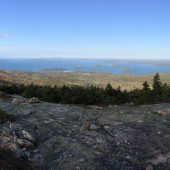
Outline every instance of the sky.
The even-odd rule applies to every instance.
[[[123,58],[146,59],[150,59],[154,58],[159,59],[170,59],[170,0],[0,0],[0,58],[43,58],[41,57],[50,58],[56,57],[77,58]]]

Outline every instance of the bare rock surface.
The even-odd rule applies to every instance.
[[[170,109],[170,104],[145,105],[141,106],[110,106],[106,107],[90,106],[81,106],[58,104],[49,103],[36,100],[36,102],[24,102],[28,100],[13,95],[12,100],[0,99],[0,108],[15,116],[15,121],[2,124],[0,124],[0,149],[6,149],[12,151],[19,157],[23,158],[45,170],[57,170],[55,169],[73,170],[77,169],[82,170],[155,170],[161,169],[168,170],[170,169],[170,117],[169,113]]]

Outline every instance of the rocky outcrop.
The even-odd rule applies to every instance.
[[[34,97],[27,100],[29,101],[26,102],[31,103],[39,103],[41,101],[37,98]]]
[[[0,138],[0,150],[7,150],[12,152],[15,153],[18,158],[23,158],[28,160],[36,164],[40,165],[42,162],[40,158],[38,159],[40,160],[34,160],[35,157],[40,157],[42,156],[38,153],[35,154],[35,151],[37,151],[36,144],[36,140],[33,136],[33,135],[28,132],[27,130],[23,129],[21,125],[20,124],[6,123],[5,125],[1,125]]]
[[[72,105],[54,104],[40,101],[32,103],[28,102],[28,99],[22,98],[15,96],[10,96],[9,100],[2,98],[0,100],[0,108],[4,110],[15,117],[15,121],[0,124],[0,150],[9,150],[17,155],[17,157],[28,161],[32,164],[38,165],[42,169],[70,169],[91,170],[95,169],[106,170],[114,169],[119,170],[141,170],[166,169],[170,168],[170,142],[170,116],[167,114],[158,114],[160,113],[170,111],[170,104],[134,106],[118,106],[100,107],[96,106],[90,107],[86,106],[82,107]],[[19,102],[13,102],[17,99],[23,99]]]

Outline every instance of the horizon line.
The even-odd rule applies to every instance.
[[[122,58],[114,57],[115,58],[107,57],[0,57],[0,59],[99,59],[108,60],[106,59],[111,60],[170,60],[170,58],[160,58],[162,59],[156,58],[131,58],[123,57],[125,58],[121,57]]]

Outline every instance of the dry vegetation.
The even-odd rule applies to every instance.
[[[105,87],[109,82],[115,89],[119,86],[123,89],[131,90],[132,89],[137,88],[141,88],[144,81],[148,81],[149,84],[153,83],[152,82],[153,75],[140,75],[142,76],[136,75],[115,75],[108,73],[81,73],[83,72],[66,73],[62,72],[58,73],[38,73],[24,72],[4,71],[0,71],[0,81],[5,81],[13,83],[33,84],[40,85],[50,85],[54,86],[55,85],[60,86],[65,85],[69,86],[70,85],[78,85],[85,86],[93,84],[93,85],[98,86],[103,86]],[[160,74],[161,78],[161,81],[170,84],[169,74]]]

